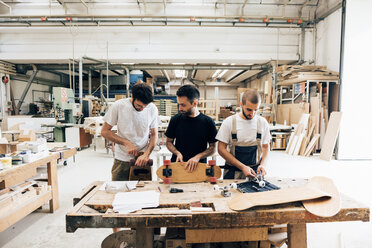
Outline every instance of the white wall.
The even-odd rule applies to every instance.
[[[370,18],[372,6],[372,1],[360,0],[355,0],[351,1],[347,1],[346,12],[346,24],[344,56],[344,63],[342,81],[341,104],[341,110],[343,114],[339,139],[338,159],[372,159],[372,148],[371,144],[372,136],[371,128],[372,118],[371,102],[372,84],[372,80],[370,76],[372,51],[371,47],[372,41],[372,27],[370,23]]]
[[[325,65],[330,70],[339,72],[340,54],[341,30],[341,8],[326,18],[325,20],[320,22],[317,26],[316,43],[316,65]]]

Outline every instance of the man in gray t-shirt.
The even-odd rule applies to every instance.
[[[150,155],[156,143],[158,122],[158,111],[156,107],[153,103],[153,95],[150,87],[143,83],[137,83],[132,88],[132,98],[119,100],[114,103],[104,117],[104,124],[101,133],[103,137],[115,143],[115,158],[112,170],[112,181],[128,181],[130,168],[129,161],[136,156],[143,152],[136,160],[136,166],[143,166],[147,164]],[[117,135],[110,129],[116,125],[117,127]]]

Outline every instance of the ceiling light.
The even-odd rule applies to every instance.
[[[220,78],[229,70],[227,69],[223,70],[218,76],[218,78]]]
[[[214,74],[213,73],[212,78],[216,78],[217,76],[222,70],[218,69],[219,70],[216,70]]]
[[[173,70],[176,78],[184,78],[185,76],[185,70]]]

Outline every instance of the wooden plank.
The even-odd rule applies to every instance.
[[[307,248],[307,239],[306,224],[288,224],[288,248]]]
[[[151,248],[153,247],[154,237],[154,229],[152,228],[148,228],[140,226],[136,228],[136,248]]]
[[[320,154],[320,158],[327,161],[330,161],[332,157],[335,146],[337,139],[340,127],[342,114],[341,112],[332,112],[330,118],[326,133],[324,139],[321,152]]]
[[[301,134],[300,135],[297,142],[296,146],[294,150],[293,155],[299,155],[300,149],[302,145],[304,137],[304,134],[303,133]]]
[[[295,135],[297,136],[294,136],[292,144],[289,150],[289,154],[292,155],[293,155],[299,139],[299,136]]]
[[[186,243],[208,243],[229,242],[248,241],[252,241],[267,240],[268,236],[268,227],[253,227],[251,228],[224,228],[202,229],[186,229]]]
[[[48,180],[48,185],[50,185],[52,189],[52,198],[49,203],[50,207],[50,212],[53,213],[59,208],[59,201],[58,184],[57,165],[57,164],[56,160],[52,160],[47,164]]]
[[[320,134],[315,134],[311,141],[310,142],[307,148],[306,149],[304,156],[305,154],[305,156],[309,156],[311,152],[314,148],[316,145],[316,143],[320,136]]]
[[[300,156],[304,156],[306,149],[307,146],[309,141],[308,137],[304,137],[303,139],[299,153]]]

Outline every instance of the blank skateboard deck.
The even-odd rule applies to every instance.
[[[324,177],[313,177],[309,183],[310,184],[314,184],[321,190],[331,194],[331,198],[323,198],[305,201],[302,202],[306,210],[315,215],[322,217],[330,217],[336,215],[340,211],[341,203],[340,196],[339,192],[337,188],[334,184],[333,181],[328,178]]]
[[[325,198],[328,199],[332,197],[332,190],[328,191],[330,188],[322,186],[324,185],[328,185],[330,180],[333,185],[331,178],[330,179],[323,177],[313,177],[310,182],[303,186],[276,190],[263,192],[245,194],[241,194],[235,197],[228,202],[228,206],[233,210],[238,211],[245,210],[257,206],[263,206],[279,204],[299,201],[310,200],[321,198]],[[321,211],[316,211],[316,207],[310,204],[310,208],[314,209],[317,213]],[[317,208],[322,208],[322,206],[318,204]]]
[[[208,181],[210,177],[210,176],[206,175],[206,169],[208,169],[212,167],[207,164],[203,163],[198,163],[198,165],[196,169],[192,172],[188,172],[185,168],[186,164],[186,162],[181,163],[179,162],[175,162],[168,166],[168,168],[172,169],[172,174],[170,177],[173,183],[188,183],[201,182]],[[163,171],[166,167],[164,165],[159,168],[158,168],[156,173],[159,178],[163,180],[166,176],[163,176]],[[221,168],[218,166],[214,166],[214,175],[217,179],[221,177]]]

